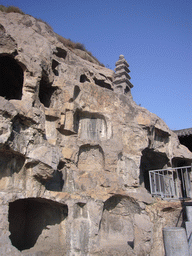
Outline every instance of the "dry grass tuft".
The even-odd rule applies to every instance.
[[[77,42],[77,43],[72,41],[69,39],[67,39],[57,34],[56,33],[57,38],[63,45],[72,49],[79,49],[85,51],[86,51],[85,46],[82,44]]]
[[[88,54],[95,60],[100,64],[98,65],[104,66],[103,64],[99,62],[97,58],[93,56],[91,52],[87,50],[83,44],[78,42],[74,42],[70,40],[72,39],[67,39],[57,34],[56,33],[57,38],[62,44],[68,48],[73,49],[79,49],[86,52]]]
[[[6,7],[7,6],[0,5],[0,11],[8,13],[14,12],[15,13],[19,13],[24,15],[25,13],[19,8],[14,6],[10,6]]]

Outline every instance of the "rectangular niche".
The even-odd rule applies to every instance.
[[[76,115],[76,129],[78,132],[79,136],[81,139],[92,140],[105,140],[107,136],[107,127],[105,119],[103,116],[96,113],[81,112],[77,114]]]
[[[155,148],[165,146],[165,144],[169,142],[169,138],[170,134],[167,132],[157,128],[153,126],[154,127],[152,127],[148,130],[148,134],[150,141],[150,148]]]
[[[57,137],[57,124],[55,120],[53,119],[52,121],[51,119],[46,117],[45,125],[46,137],[46,138],[50,144],[55,145],[56,145]]]
[[[25,159],[22,155],[17,155],[12,153],[8,151],[6,152],[5,150],[4,152],[0,151],[0,171],[1,169],[0,176],[0,191],[8,191],[12,189],[16,189],[18,191],[20,190],[21,192],[24,188],[25,184],[25,176],[23,170]]]
[[[73,217],[76,218],[81,218],[81,217],[83,218],[87,218],[87,205],[84,203],[78,203],[74,205],[74,210]]]
[[[169,139],[169,135],[168,133],[161,130],[157,128],[155,128],[154,140],[154,144],[156,144],[153,146],[160,146],[161,144],[168,143]]]

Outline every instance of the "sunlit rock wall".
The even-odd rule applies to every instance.
[[[149,192],[148,170],[176,166],[180,160],[188,164],[192,162],[192,154],[185,147],[180,145],[177,137],[160,118],[139,106],[133,101],[130,91],[124,94],[114,92],[113,82],[114,76],[113,71],[82,59],[60,42],[48,25],[30,16],[13,13],[7,14],[0,12],[0,68],[0,194],[0,255],[141,255],[163,255],[162,236],[159,241],[155,238],[162,232],[156,228],[155,221],[149,210],[153,204],[153,200]],[[155,248],[161,248],[158,254]]]

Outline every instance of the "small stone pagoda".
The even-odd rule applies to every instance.
[[[116,63],[115,73],[113,85],[114,85],[114,91],[119,93],[122,94],[127,94],[133,86],[131,82],[129,81],[131,78],[128,73],[130,72],[129,67],[129,65],[122,54],[121,56],[120,54],[119,59]]]

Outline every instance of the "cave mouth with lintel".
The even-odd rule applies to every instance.
[[[1,69],[0,76],[1,85],[0,90],[0,95],[8,100],[14,99],[19,100],[21,100],[22,96],[22,92],[24,76],[23,71],[21,67],[13,57],[6,55],[1,55],[0,58],[0,71]]]
[[[50,227],[56,226],[62,222],[68,215],[68,209],[67,205],[62,204],[55,202],[51,200],[39,198],[28,198],[24,199],[19,199],[13,202],[9,202],[9,211],[8,216],[10,236],[9,237],[12,243],[17,249],[21,251],[29,249],[35,246],[36,243],[39,236],[43,236],[43,231],[50,232],[50,233],[54,230]],[[52,241],[54,245],[56,241]]]

